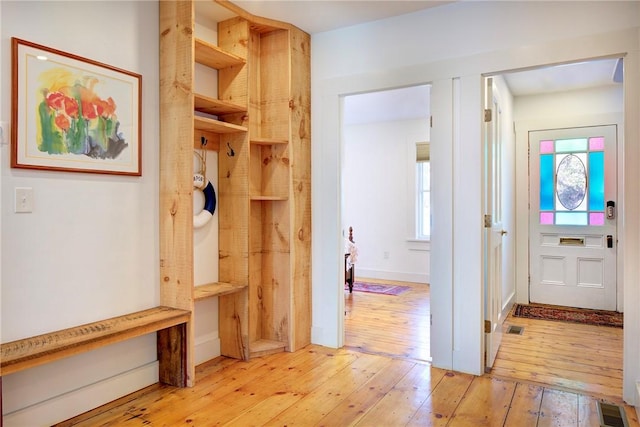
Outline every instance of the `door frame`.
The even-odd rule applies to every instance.
[[[593,116],[578,116],[574,117],[527,120],[515,122],[516,136],[516,167],[520,170],[528,170],[529,158],[529,132],[542,129],[584,127],[588,126],[617,125],[617,161],[616,174],[618,182],[616,193],[616,210],[618,214],[618,239],[616,265],[617,283],[616,298],[618,310],[623,311],[624,282],[623,267],[625,234],[619,229],[624,211],[623,172],[621,165],[624,158],[624,142],[623,113],[606,113]],[[529,174],[517,174],[516,179],[516,298],[517,303],[525,304],[529,303],[529,261],[530,257],[529,246],[530,235],[529,212]]]

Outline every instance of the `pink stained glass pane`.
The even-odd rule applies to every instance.
[[[554,151],[554,141],[552,140],[541,140],[540,143],[540,154],[553,153]]]
[[[589,139],[589,150],[592,151],[600,151],[604,150],[604,137],[592,137],[590,138]]]
[[[603,212],[592,212],[590,213],[589,214],[589,225],[599,226],[600,225],[604,225],[605,220],[605,216]]]
[[[552,212],[540,212],[540,224],[547,225],[553,225],[554,223],[554,213]]]

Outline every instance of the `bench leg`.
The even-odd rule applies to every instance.
[[[161,383],[179,387],[187,387],[187,345],[186,322],[157,332],[157,343],[159,366],[159,379]]]

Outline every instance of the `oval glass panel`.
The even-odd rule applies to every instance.
[[[569,210],[573,210],[580,206],[584,199],[586,194],[586,187],[587,181],[585,164],[576,156],[572,154],[565,157],[559,164],[557,169],[556,190],[558,199],[564,208]]]

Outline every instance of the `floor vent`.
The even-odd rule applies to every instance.
[[[513,334],[522,335],[525,327],[513,325],[509,325],[506,332],[508,334]]]
[[[628,423],[624,409],[620,406],[606,403],[602,402],[598,402],[597,408],[600,420],[600,427],[628,427]]]

